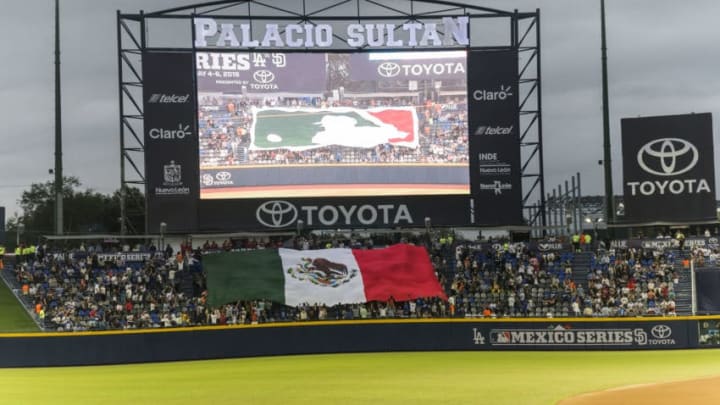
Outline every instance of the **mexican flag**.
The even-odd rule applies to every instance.
[[[335,145],[348,147],[369,148],[388,143],[397,146],[417,148],[419,135],[417,114],[414,107],[388,107],[365,109],[338,107],[336,108],[272,108],[254,109],[251,130],[251,150],[261,150],[284,149],[299,151]]]
[[[330,305],[376,301],[387,301],[391,297],[398,302],[423,297],[436,297],[447,298],[436,277],[425,248],[404,244],[400,244],[382,249],[364,250],[341,248],[314,250],[273,249],[242,252],[225,252],[203,256],[203,265],[207,275],[209,303],[213,307],[240,300],[265,299],[295,307],[304,303]]]

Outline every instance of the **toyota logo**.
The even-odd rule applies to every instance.
[[[270,71],[266,70],[258,70],[253,73],[253,77],[255,81],[259,83],[264,84],[270,83],[274,81],[275,77],[274,73]]]
[[[672,331],[670,327],[666,325],[656,325],[651,328],[651,333],[654,338],[659,339],[666,339],[670,337],[672,333]]]
[[[382,62],[377,68],[378,74],[383,77],[387,78],[391,78],[399,75],[401,67],[397,63],[391,62]]]
[[[230,179],[232,174],[226,171],[223,171],[221,172],[216,173],[215,178],[219,181],[226,181]]]
[[[256,218],[258,222],[267,227],[274,228],[282,228],[293,224],[296,220],[298,216],[297,208],[292,204],[286,201],[278,200],[271,200],[273,201],[268,201],[259,206],[256,211]]]
[[[659,176],[673,176],[682,174],[687,172],[694,168],[698,161],[699,155],[697,148],[692,144],[685,140],[677,138],[661,138],[649,142],[642,146],[637,155],[637,160],[640,167],[648,173]]]

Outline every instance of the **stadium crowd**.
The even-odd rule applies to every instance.
[[[593,256],[589,271],[581,274],[574,269],[575,251],[530,251],[528,244],[503,241],[481,244],[454,240],[452,236],[436,237],[429,241],[421,238],[394,240],[386,236],[361,239],[313,236],[286,240],[269,238],[228,240],[221,244],[209,241],[193,248],[186,242],[176,251],[170,246],[159,252],[154,246],[110,247],[99,244],[58,250],[43,245],[31,254],[18,256],[16,265],[4,269],[4,276],[14,282],[22,298],[46,329],[70,331],[216,325],[316,320],[349,319],[445,317],[508,317],[629,316],[676,315],[675,290],[679,282],[680,260],[670,251],[647,249],[599,249]],[[331,306],[310,303],[291,307],[264,300],[233,302],[214,308],[207,305],[206,279],[202,269],[202,255],[218,251],[266,249],[284,246],[305,249],[334,247],[373,248],[399,242],[426,244],[439,281],[447,293],[448,300],[429,298],[400,302],[393,301]],[[124,261],[121,251],[144,253],[143,260]],[[717,256],[717,252],[695,249],[688,253],[697,256]]]
[[[282,97],[267,95],[261,99],[240,95],[206,95],[201,97],[199,117],[200,163],[203,168],[249,164],[302,164],[337,163],[458,163],[467,161],[467,110],[465,97],[442,95],[433,100],[422,100],[417,96],[378,96],[371,98],[346,98],[332,101],[317,97]],[[274,107],[296,108],[305,107],[325,108],[332,107],[353,107],[363,109],[384,106],[415,106],[419,132],[419,146],[415,148],[396,146],[389,143],[378,145],[372,148],[362,148],[331,145],[299,151],[280,148],[271,150],[252,149],[253,108]]]

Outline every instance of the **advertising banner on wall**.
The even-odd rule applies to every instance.
[[[475,206],[475,224],[480,225],[513,225],[522,223],[522,198],[520,164],[519,122],[518,101],[518,56],[515,50],[501,51],[470,51],[467,59],[468,71],[473,73],[468,75],[468,96],[469,154],[471,191]]]
[[[412,196],[396,197],[388,196],[366,197],[301,198],[265,199],[222,199],[204,200],[201,205],[200,214],[200,230],[230,230],[237,229],[267,231],[295,230],[299,227],[306,229],[390,228],[426,228],[426,218],[432,224],[462,225],[468,223],[470,210],[467,196],[444,195],[440,197],[422,196]],[[438,198],[442,198],[442,202],[438,204]],[[444,209],[438,210],[439,204]]]
[[[195,90],[193,80],[193,57],[192,53],[144,52],[143,57],[143,75],[145,164],[148,228],[147,232],[159,232],[160,223],[165,223],[167,232],[193,231],[197,226],[197,202],[199,191],[198,141],[195,108]]]
[[[625,221],[632,223],[676,223],[710,221],[716,221],[716,201],[712,123],[712,117],[710,113],[621,119],[623,156]]]
[[[472,328],[472,340],[478,348],[491,349],[512,349],[566,350],[579,349],[585,350],[602,349],[620,350],[625,349],[661,349],[687,347],[691,340],[688,334],[688,329],[684,323],[675,321],[660,322],[632,322],[622,323],[602,322],[594,323],[564,322],[541,324],[533,323],[525,326],[516,324],[499,324],[495,325],[481,324]]]
[[[720,289],[720,271],[716,268],[707,268],[705,269],[697,269],[695,274],[696,280],[696,288],[697,310],[698,314],[716,314],[720,313],[720,298],[717,293],[718,289]]]
[[[376,53],[372,54],[362,53],[355,53],[350,55],[350,79],[355,80],[367,80],[371,81],[386,80],[449,80],[454,79],[465,80],[467,75],[466,60],[466,51],[455,51],[450,53],[446,52],[438,55],[427,52],[418,55],[427,55],[425,59],[420,56],[413,58],[399,58],[392,53]]]
[[[212,91],[231,93],[262,93],[318,94],[318,89],[325,88],[326,74],[326,54],[322,53],[232,52],[196,52],[196,63],[198,87],[207,92]]]

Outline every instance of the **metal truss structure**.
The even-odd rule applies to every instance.
[[[272,21],[305,24],[353,22],[420,22],[438,20],[443,17],[468,16],[469,22],[470,49],[518,49],[519,56],[521,168],[524,218],[529,227],[546,227],[545,193],[543,171],[541,94],[540,15],[539,10],[532,12],[505,11],[468,4],[439,0],[304,0],[291,2],[267,0],[218,0],[151,12],[125,13],[117,12],[117,36],[121,194],[121,230],[123,234],[135,231],[128,228],[128,216],[134,214],[127,212],[126,193],[128,187],[145,188],[144,153],[142,53],[146,50],[189,51],[194,49],[193,18],[207,17],[248,22]],[[328,52],[362,51],[366,49],[347,47],[322,50]],[[343,41],[341,34],[332,34]]]

